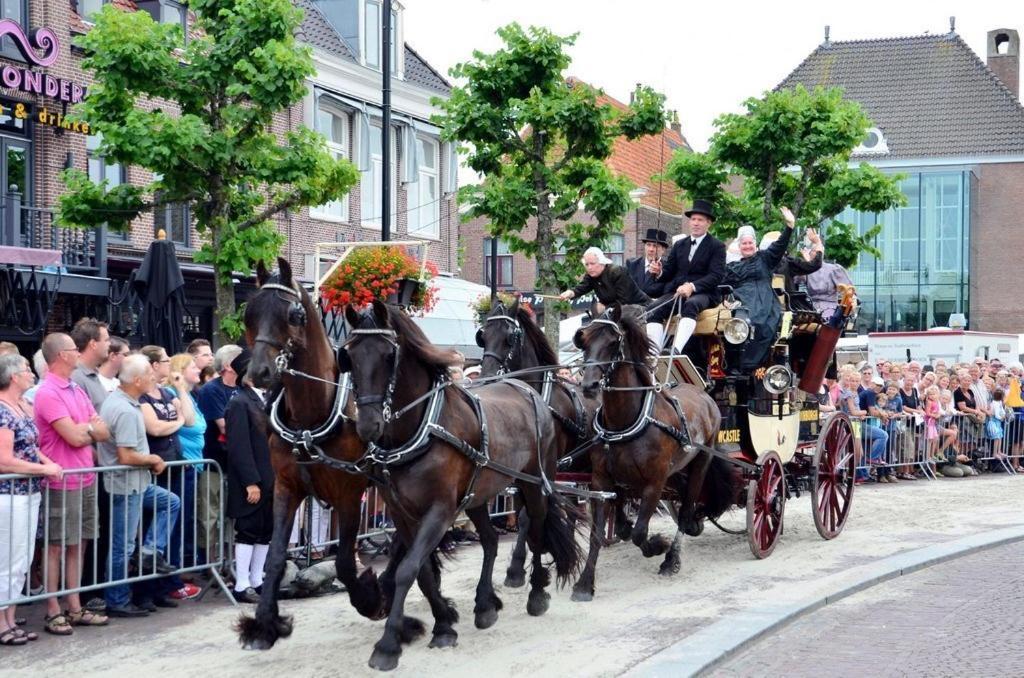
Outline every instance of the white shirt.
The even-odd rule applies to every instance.
[[[707,234],[705,234],[697,238],[691,237],[691,245],[689,250],[688,259],[692,261],[695,252],[698,248]]]

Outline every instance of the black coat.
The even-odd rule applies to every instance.
[[[576,299],[588,293],[593,292],[601,303],[607,306],[617,303],[622,304],[645,304],[650,301],[649,297],[639,289],[624,267],[612,264],[607,264],[599,276],[593,277],[585,274],[580,282],[573,290]]]
[[[688,259],[692,242],[690,237],[682,238],[671,248],[663,266],[663,271],[659,280],[663,282],[665,293],[673,292],[681,285],[688,282],[694,285],[696,294],[708,294],[714,304],[718,304],[719,297],[717,289],[725,277],[725,267],[726,249],[723,243],[707,233],[695,252],[692,260]]]
[[[241,387],[228,403],[225,413],[227,459],[227,493],[226,513],[228,517],[237,518],[248,515],[273,500],[274,472],[271,464],[267,433],[267,419],[261,399],[250,387]],[[261,493],[260,501],[256,504],[249,504],[246,500],[248,485],[259,485]]]
[[[789,255],[785,255],[775,271],[776,274],[780,274],[784,276],[786,293],[792,294],[798,290],[798,289],[793,277],[801,275],[808,275],[821,269],[823,262],[823,256],[821,252],[817,252],[814,258],[809,262],[799,255],[795,256]]]
[[[638,257],[626,261],[626,268],[631,278],[640,290],[653,299],[660,297],[662,295],[664,287],[664,282],[660,281],[652,275],[646,272],[645,267],[645,257]]]

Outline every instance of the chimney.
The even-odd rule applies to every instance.
[[[1020,62],[1020,47],[1018,31],[1012,29],[1000,28],[988,32],[987,65],[1016,98],[1020,98],[1019,80]]]
[[[670,113],[670,127],[673,131],[682,136],[681,129],[681,124],[679,120],[678,111],[672,110]]]

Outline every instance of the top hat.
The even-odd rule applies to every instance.
[[[708,201],[698,199],[693,201],[693,205],[690,210],[685,212],[685,216],[689,217],[695,214],[701,214],[713,221],[715,218],[712,204]]]
[[[666,231],[655,228],[648,228],[645,237],[641,239],[643,243],[652,242],[661,245],[667,248],[669,245],[668,235]]]

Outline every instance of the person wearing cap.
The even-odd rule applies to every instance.
[[[683,299],[679,322],[673,343],[673,350],[678,351],[684,347],[696,328],[696,320],[701,312],[720,303],[721,299],[718,289],[725,275],[726,250],[724,243],[707,233],[715,218],[712,204],[705,200],[695,200],[691,209],[685,212],[689,222],[690,236],[677,241],[667,255],[657,278],[664,286],[663,295],[651,306],[653,310],[648,317],[649,322],[666,322],[674,304],[667,303],[674,296]]]
[[[579,284],[571,290],[564,291],[559,297],[563,300],[569,300],[593,292],[601,304],[608,306],[615,304],[645,304],[651,299],[639,289],[624,267],[616,265],[597,247],[590,247],[583,253],[582,262],[586,272]]]
[[[649,228],[642,240],[644,244],[644,256],[634,258],[626,261],[626,268],[630,276],[639,288],[651,298],[657,298],[663,293],[664,283],[658,279],[652,270],[660,272],[661,260],[669,246],[668,233],[656,228]]]
[[[246,373],[252,356],[249,349],[245,348],[231,363],[241,385],[228,403],[225,413],[227,460],[228,466],[226,515],[235,519],[235,551],[236,573],[234,592],[236,598],[244,602],[257,602],[263,581],[263,572],[273,531],[273,513],[272,500],[274,480],[267,435],[267,423],[262,392],[254,387]]]
[[[752,337],[747,343],[739,367],[741,371],[748,372],[762,365],[776,338],[782,315],[782,309],[772,284],[773,273],[784,256],[793,232],[795,219],[787,207],[782,207],[781,211],[787,226],[782,236],[776,240],[766,250],[758,250],[755,230],[750,226],[742,226],[737,235],[741,260],[728,264],[724,282],[733,288],[734,295],[748,311],[753,330]]]
[[[877,394],[884,385],[882,379],[874,374],[873,368],[866,364],[861,371],[861,385],[858,389],[858,406],[861,411],[866,412],[867,418],[862,426],[862,433],[865,447],[869,449],[869,460],[872,465],[884,465],[886,453],[888,447],[889,435],[885,429],[875,423],[885,424],[890,417],[889,413],[880,409],[877,404]],[[877,475],[879,482],[889,483],[894,481],[889,467],[879,466]]]

